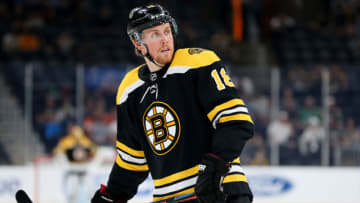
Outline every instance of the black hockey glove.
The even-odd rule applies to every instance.
[[[201,203],[214,203],[217,201],[225,201],[225,196],[223,192],[222,192],[220,188],[223,177],[229,170],[229,164],[219,157],[213,154],[206,154],[203,159],[199,166],[199,173],[197,182],[195,188],[195,192],[198,198]]]
[[[248,196],[228,196],[226,200],[226,203],[251,203],[251,202]]]
[[[92,199],[91,198],[91,203],[124,203],[128,202],[126,200],[122,200],[118,199],[113,195],[109,193],[106,189],[107,187],[105,185],[101,185],[101,188],[95,192],[95,193]]]

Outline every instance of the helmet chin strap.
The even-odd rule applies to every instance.
[[[152,63],[161,68],[165,65],[160,64],[154,60],[152,56],[149,54],[149,50],[147,45],[146,44],[142,42],[142,43],[145,47],[146,49],[146,53],[145,55],[140,52],[142,56],[148,58]]]

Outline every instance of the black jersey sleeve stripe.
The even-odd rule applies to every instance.
[[[226,175],[228,176],[229,175],[238,174],[246,176],[245,175],[245,174],[241,172],[230,172]]]
[[[165,196],[163,196],[153,195],[153,200],[154,202],[170,198],[175,197],[186,194],[194,193],[195,191],[195,187],[191,186],[193,187],[190,187],[186,189],[182,190],[178,192],[172,193]]]
[[[218,122],[221,123],[223,123],[231,121],[247,121],[253,124],[253,122],[250,115],[248,114],[238,113],[236,114],[223,116],[219,118]]]
[[[118,153],[116,160],[117,165],[122,168],[132,171],[148,171],[149,169],[147,164],[139,165],[131,163],[129,163],[123,160],[119,154]]]
[[[160,179],[153,179],[155,187],[158,187],[172,183],[176,181],[181,180],[194,175],[198,173],[198,165],[197,165],[193,167],[179,172],[173,174]]]
[[[223,184],[233,182],[248,182],[246,176],[242,174],[238,173],[233,173],[235,174],[231,174],[226,176],[225,177],[223,181]]]
[[[243,100],[236,98],[223,103],[216,106],[207,114],[208,119],[211,121],[213,121],[213,120],[218,113],[226,109],[228,109],[238,105],[245,105],[243,101]]]
[[[143,165],[147,163],[146,159],[144,158],[137,158],[130,155],[124,152],[119,149],[117,149],[118,154],[120,155],[121,159],[128,163],[130,163],[138,165]]]
[[[182,191],[186,191],[190,189],[194,189],[194,185],[190,186],[187,186],[189,187],[184,188],[171,192],[161,195],[154,194],[153,197],[159,197],[170,196],[176,194],[177,197],[179,192],[180,194]]]
[[[190,179],[198,176],[198,174],[197,174],[190,176],[183,179],[172,182],[164,185],[159,186],[155,186],[156,190],[157,189],[164,187],[165,187],[176,184],[177,183]]]
[[[140,150],[133,149],[130,147],[129,147],[121,142],[120,141],[116,141],[116,147],[122,151],[123,151],[130,155],[134,157],[141,158],[145,158],[145,156],[144,151]]]

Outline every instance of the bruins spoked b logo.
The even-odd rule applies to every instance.
[[[175,111],[167,104],[163,102],[156,101],[151,104],[146,110],[143,117],[143,124],[146,136],[149,143],[151,147],[155,154],[159,155],[163,155],[171,151],[178,141],[179,140],[181,127],[180,124],[179,119]]]

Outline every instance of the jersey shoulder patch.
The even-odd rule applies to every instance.
[[[139,78],[138,73],[140,68],[146,64],[143,64],[133,69],[127,73],[124,77],[124,78],[118,88],[116,99],[116,104],[119,105],[124,102],[125,102],[127,98],[129,93],[133,91],[137,88],[141,86],[144,82]]]
[[[220,61],[220,58],[213,51],[200,48],[187,48],[183,49],[179,49],[175,52],[174,57],[169,69],[173,68],[174,67],[187,67],[192,69],[197,68],[208,66],[218,61]]]

